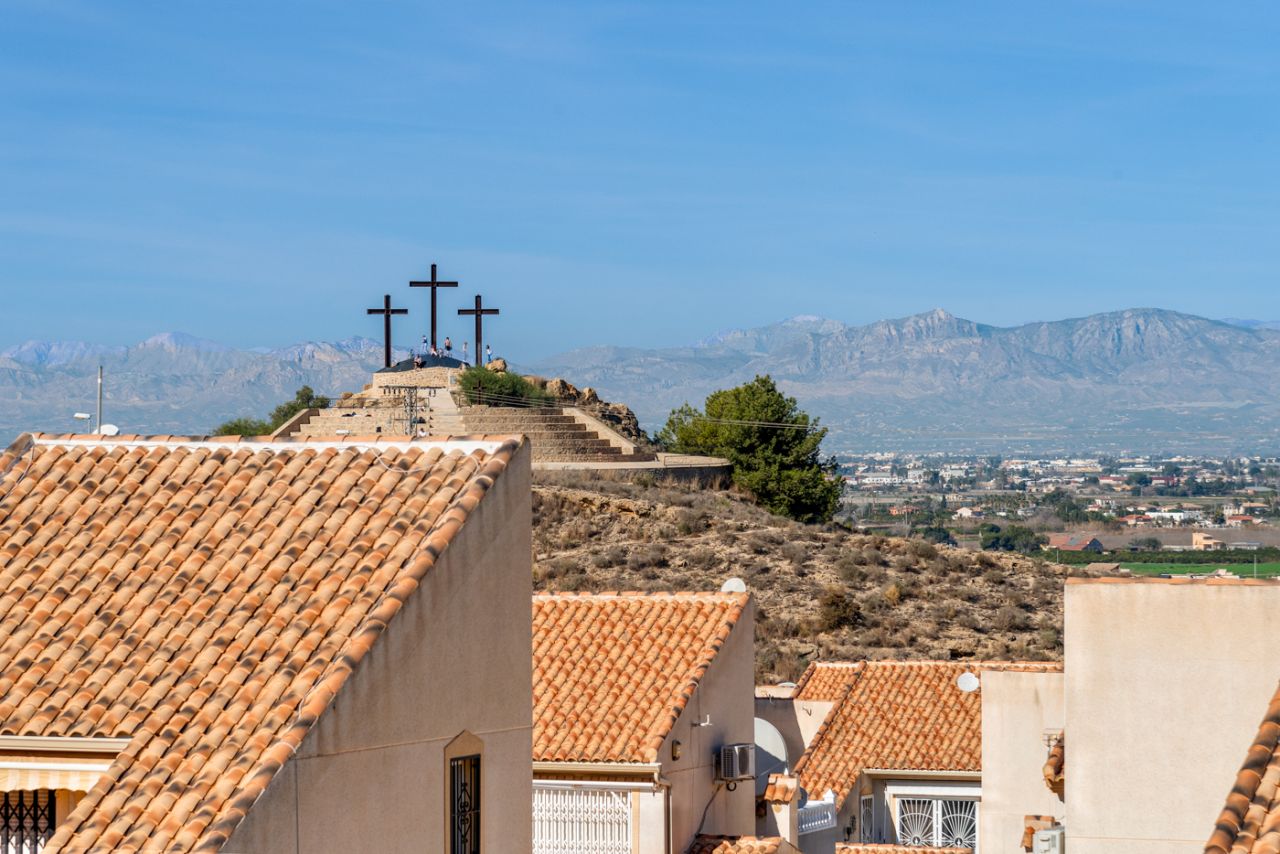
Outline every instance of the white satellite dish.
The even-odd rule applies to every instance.
[[[722,593],[743,593],[747,592],[747,587],[744,581],[740,578],[736,577],[732,577],[725,581],[720,589]]]
[[[757,716],[754,720],[754,741],[756,748],[756,796],[763,795],[770,774],[787,772],[789,767],[787,750],[785,740],[778,729],[771,723]]]
[[[956,680],[957,687],[964,693],[972,693],[978,690],[980,686],[980,681],[978,676],[972,672],[966,671],[958,676]]]
[[[106,424],[102,424],[99,429],[99,434],[104,436],[111,437],[118,435],[120,432],[120,428],[116,425],[108,423]]]

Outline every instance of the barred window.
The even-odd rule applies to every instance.
[[[0,792],[0,854],[39,854],[53,833],[55,826],[55,794],[50,790]]]
[[[450,829],[451,845],[450,854],[480,854],[480,755],[472,755],[450,759]]]

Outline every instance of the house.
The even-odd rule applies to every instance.
[[[1201,550],[1201,551],[1226,549],[1226,544],[1222,540],[1206,533],[1200,532],[1192,532],[1192,550]]]
[[[539,594],[533,597],[533,851],[537,854],[577,852],[600,854],[682,854],[701,836],[750,837],[755,830],[754,769],[717,768],[717,759],[723,746],[738,745],[753,751],[754,604],[745,592],[664,594]],[[731,843],[719,838],[711,851]],[[756,851],[751,846],[725,850]]]
[[[1056,533],[1049,535],[1046,550],[1081,552],[1087,551],[1099,553],[1104,550],[1103,543],[1096,537],[1086,533]]]
[[[1274,852],[1280,839],[1276,794],[1277,692],[1280,664],[1266,644],[1257,644],[1257,632],[1280,607],[1280,583],[1267,579],[1070,578],[1065,587],[1065,663],[1056,686],[1045,676],[1001,684],[1007,673],[983,676],[983,732],[998,731],[1007,757],[997,767],[1012,768],[1015,760],[1043,763],[1044,781],[1038,788],[988,767],[987,743],[984,739],[983,811],[998,800],[1011,818],[1024,817],[1028,826],[1056,824],[1074,854]],[[1027,833],[1015,820],[991,829],[983,817],[983,852],[1023,852]],[[1134,769],[1146,769],[1172,785],[1134,785]],[[1061,792],[1061,803],[1046,811],[1045,794]]]
[[[487,852],[530,850],[530,459],[523,439],[291,441],[287,440],[23,435],[0,456],[0,808],[6,851],[197,851],[256,852],[442,851]]]
[[[977,850],[983,793],[984,758],[981,686],[992,672],[1052,673],[1061,669],[1053,663],[901,661],[812,663],[794,690],[792,710],[797,728],[825,709],[823,720],[793,770],[808,800],[798,811],[798,847],[807,854],[849,850],[904,850],[903,845]],[[1042,759],[1023,776],[1038,783]],[[836,845],[858,843],[851,848]]]
[[[960,520],[981,519],[985,517],[985,513],[982,509],[969,506],[964,506],[956,510],[953,514],[953,519]]]

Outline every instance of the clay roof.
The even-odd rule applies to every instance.
[[[766,787],[761,799],[770,803],[790,803],[796,799],[799,791],[799,780],[795,775],[774,773],[769,775]]]
[[[1206,846],[1206,854],[1276,854],[1280,851],[1280,753],[1276,750],[1280,740],[1280,690],[1272,698],[1263,720]]]
[[[520,439],[467,442],[293,442],[31,435],[22,437],[0,456],[0,735],[128,737],[129,745],[55,833],[49,850],[215,850],[224,844],[488,490],[517,449]]]
[[[656,762],[663,742],[746,607],[749,594],[697,593],[662,594],[603,593],[599,594],[538,594],[533,597],[533,759],[539,761]]]
[[[731,836],[698,835],[688,850],[687,854],[792,854],[799,850],[779,837]]]
[[[956,679],[965,672],[1003,671],[1052,672],[1061,670],[1061,663],[1019,662],[990,662],[869,661],[838,671],[846,675],[848,683],[794,769],[805,789],[816,797],[833,789],[840,804],[863,770],[946,771],[978,774],[981,770],[981,691],[966,693],[957,688]]]
[[[1043,774],[1046,784],[1051,791],[1061,796],[1064,792],[1065,776],[1065,738],[1061,734],[1054,742],[1051,748],[1047,759],[1043,767]]]
[[[865,662],[813,662],[807,667],[797,684],[795,691],[795,700],[802,700],[834,702],[842,696],[845,690],[861,672]]]
[[[910,846],[893,844],[873,843],[837,843],[835,847],[835,854],[972,854],[973,849],[967,848],[918,846]]]

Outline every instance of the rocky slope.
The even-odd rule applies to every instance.
[[[933,546],[920,541],[854,534],[838,529],[800,525],[771,515],[732,492],[666,485],[648,485],[539,473],[534,486],[535,588],[553,590],[716,590],[728,577],[742,577],[757,599],[757,678],[766,681],[795,679],[812,658],[1057,659],[1061,656],[1062,586],[1066,568],[1012,555],[994,555]]]

